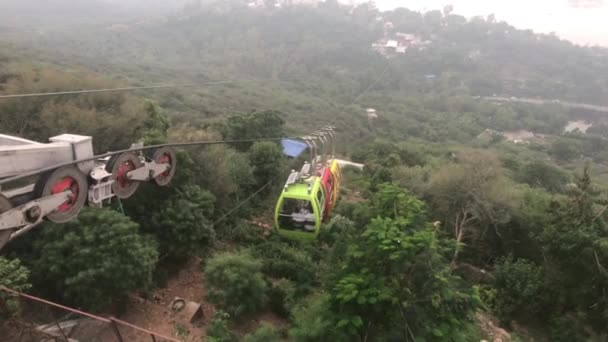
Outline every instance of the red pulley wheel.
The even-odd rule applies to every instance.
[[[47,215],[46,218],[51,221],[57,223],[64,223],[76,217],[85,204],[88,196],[88,182],[86,176],[77,168],[73,166],[70,166],[57,169],[44,174],[37,181],[34,192],[39,198],[68,191],[72,192],[68,200],[62,204],[54,211]]]
[[[113,156],[106,166],[106,170],[112,174],[112,178],[114,182],[112,186],[113,193],[120,199],[126,199],[134,194],[139,186],[139,181],[131,180],[128,177],[128,173],[143,166],[138,156],[131,152],[127,152],[122,154]]]
[[[176,154],[174,150],[167,147],[163,147],[156,150],[151,158],[158,164],[169,164],[170,168],[162,174],[156,176],[153,180],[158,186],[164,186],[168,185],[171,181],[175,173],[176,169]]]

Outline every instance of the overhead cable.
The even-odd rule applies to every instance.
[[[0,95],[0,99],[16,99],[20,98],[43,97],[66,95],[91,94],[92,93],[117,92],[123,91],[144,90],[174,88],[199,87],[234,84],[246,83],[269,82],[273,81],[277,82],[280,80],[272,79],[261,79],[259,80],[244,80],[224,81],[200,83],[174,84],[143,86],[124,87],[96,89],[77,90],[53,92],[35,93]]]
[[[289,139],[289,137],[278,137],[274,138],[265,138],[249,139],[227,140],[201,141],[190,142],[161,144],[138,147],[115,151],[108,152],[103,154],[53,165],[11,177],[0,180],[0,185],[15,181],[23,178],[32,176],[62,167],[69,166],[81,163],[100,159],[128,152],[137,152],[145,150],[161,148],[162,147],[174,147],[197,146],[225,144],[242,143],[248,143],[266,141],[279,141],[285,139]],[[295,140],[299,138],[291,138]]]

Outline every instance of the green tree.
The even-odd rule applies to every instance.
[[[272,138],[276,138],[284,136],[283,126],[285,122],[282,118],[282,113],[275,111],[263,111],[247,114],[241,114],[232,116],[227,120],[225,138],[232,140],[249,139]],[[237,148],[244,152],[252,144],[248,143],[242,143],[237,145]]]
[[[275,328],[271,325],[267,323],[262,323],[254,332],[244,336],[243,342],[277,342],[282,341],[280,335]]]
[[[608,227],[604,215],[608,203],[592,184],[587,168],[586,167],[575,188],[571,189],[569,198],[553,201],[547,214],[549,218],[548,222],[536,236],[544,256],[545,282],[550,291],[554,291],[556,295],[552,298],[553,305],[559,308],[569,308],[569,311],[584,313],[583,320],[601,332],[607,333],[605,322],[608,317],[608,272],[606,268],[608,264]]]
[[[416,226],[422,225],[425,221],[425,206],[423,202],[411,195],[403,188],[389,183],[379,184],[377,191],[372,195],[371,206],[375,211],[375,216],[394,219],[401,218],[409,221]]]
[[[161,252],[177,258],[181,258],[200,253],[207,250],[213,245],[215,238],[215,232],[210,219],[213,215],[215,197],[195,184],[176,189],[175,193],[163,202],[162,209],[152,214],[150,225],[145,227],[146,231],[152,232],[158,239],[161,248]]]
[[[311,285],[315,279],[315,265],[310,256],[304,251],[295,247],[292,247],[285,243],[278,241],[267,241],[252,248],[252,254],[263,262],[262,271],[269,276],[279,279],[284,278],[294,281],[300,289],[304,289]]]
[[[227,161],[227,165],[231,181],[236,185],[236,190],[234,190],[234,196],[237,203],[242,200],[251,189],[254,182],[252,166],[251,165],[247,154],[241,153],[231,153]]]
[[[542,313],[543,297],[547,293],[544,289],[542,268],[525,259],[513,260],[510,258],[504,258],[497,265],[494,274],[495,279],[494,286],[496,291],[494,307],[494,311],[504,322],[508,322],[512,319],[516,318],[527,317],[533,319],[537,314]]]
[[[215,305],[233,316],[237,317],[246,314],[253,313],[262,308],[266,301],[267,286],[261,271],[262,265],[259,261],[244,253],[238,254],[219,254],[210,259],[204,270],[205,276],[208,286],[208,299]]]
[[[24,99],[14,99],[0,103],[0,126],[4,132],[44,142],[50,137],[65,133],[88,135],[95,137],[93,142],[97,151],[105,152],[111,149],[121,149],[129,147],[137,135],[136,133],[148,115],[144,101],[126,93],[100,93],[98,94],[86,94],[79,96],[61,96]],[[80,89],[114,88],[116,83],[89,71],[80,70],[71,72],[53,67],[33,67],[26,64],[12,69],[2,86],[3,90],[12,94],[62,91]]]
[[[147,117],[142,123],[137,132],[137,137],[143,141],[145,145],[153,145],[167,143],[167,137],[170,126],[170,120],[161,110],[157,104],[149,100],[145,100],[145,110]]]
[[[395,219],[385,218],[374,219],[359,239],[356,240],[347,254],[345,263],[338,273],[335,285],[329,289],[331,310],[338,316],[337,328],[352,336],[357,336],[361,340],[393,335],[405,339],[443,340],[447,337],[463,340],[462,329],[470,324],[475,309],[481,304],[476,290],[466,288],[460,279],[452,274],[448,262],[441,254],[440,241],[432,227],[416,226],[411,219],[399,217]]]
[[[36,240],[35,247],[37,254],[33,264],[33,274],[39,289],[48,290],[65,302],[89,309],[98,309],[125,295],[129,292],[149,285],[158,257],[156,247],[152,240],[138,234],[138,225],[122,214],[108,209],[84,209],[76,220],[61,225],[50,224],[41,229],[41,236]]]
[[[229,342],[237,340],[229,329],[228,323],[230,316],[228,313],[218,310],[214,314],[206,330],[207,341],[212,342]]]
[[[30,272],[26,267],[22,265],[19,259],[9,260],[3,257],[0,257],[0,286],[4,286],[13,290],[23,292],[29,290],[31,286],[29,279]],[[18,300],[8,295],[4,292],[0,290],[0,317],[4,315],[9,315],[18,310],[19,306]]]
[[[281,150],[276,143],[268,142],[258,142],[254,144],[249,152],[249,157],[250,163],[253,169],[252,173],[257,187],[261,187],[277,177],[285,173],[285,160]]]
[[[349,340],[349,336],[344,334],[341,330],[335,328],[336,320],[330,308],[330,300],[329,295],[323,293],[310,296],[307,300],[294,308],[291,314],[293,318],[289,333],[290,337],[297,342],[309,342],[318,341],[322,342],[341,341],[345,341]]]
[[[428,193],[435,213],[441,218],[443,227],[452,233],[457,244],[453,259],[453,263],[457,262],[463,244],[475,245],[479,244],[484,232],[489,229],[496,230],[510,219],[510,210],[513,200],[512,186],[505,176],[504,171],[496,157],[488,152],[474,151],[461,152],[457,157],[457,162],[443,165],[431,177]]]
[[[530,185],[530,186],[543,188],[551,192],[561,192],[565,187],[569,180],[569,178],[567,174],[556,166],[540,160],[535,160],[523,165],[519,171],[517,178],[521,181]]]
[[[563,161],[568,161],[572,160],[581,156],[582,152],[582,147],[580,141],[576,140],[576,139],[560,137],[553,141],[550,147],[550,151],[553,156],[557,159]]]
[[[347,234],[343,242],[347,245],[334,250],[330,254],[343,252],[342,256],[332,255],[330,260],[334,262],[331,273],[323,283],[328,294],[294,310],[294,316],[315,327],[307,331],[307,324],[298,322],[290,332],[295,340],[384,340],[389,339],[412,340],[443,340],[448,336],[456,340],[466,340],[465,332],[471,324],[472,315],[481,302],[475,289],[467,288],[460,278],[453,274],[449,263],[445,256],[449,251],[446,242],[439,237],[436,230],[425,221],[426,213],[424,203],[412,196],[403,189],[391,184],[379,184],[369,203],[377,218],[372,220],[361,234],[351,228],[352,222],[332,221],[330,228],[337,225]]]

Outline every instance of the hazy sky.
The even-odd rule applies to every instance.
[[[561,37],[582,44],[596,44],[608,46],[608,1],[604,0],[603,6],[592,8],[574,8],[569,5],[570,0],[440,0],[374,0],[381,10],[392,9],[396,7],[404,7],[419,11],[426,10],[441,9],[446,5],[450,4],[454,6],[454,12],[469,17],[479,15],[495,14],[497,19],[506,21],[516,27],[524,29],[532,29],[538,32],[548,33],[554,31]],[[603,0],[594,0],[601,4]]]

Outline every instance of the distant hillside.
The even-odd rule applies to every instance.
[[[6,39],[64,64],[79,64],[96,71],[129,79],[133,83],[165,83],[169,82],[262,79],[283,80],[287,82],[241,84],[232,86],[150,92],[145,95],[154,98],[174,117],[204,124],[228,114],[256,109],[273,109],[285,113],[288,128],[296,133],[308,130],[331,117],[338,116],[351,137],[367,135],[369,131],[364,108],[375,107],[381,115],[376,130],[388,138],[418,137],[434,141],[471,139],[487,128],[502,130],[528,129],[546,133],[560,133],[570,117],[578,118],[581,114],[552,104],[542,108],[520,105],[498,106],[479,103],[475,96],[537,97],[603,105],[608,97],[608,59],[606,50],[578,47],[554,37],[520,30],[490,17],[470,20],[436,11],[423,14],[402,9],[381,13],[364,5],[354,9],[329,2],[315,8],[300,6],[281,8],[250,8],[244,1],[236,0],[191,7],[162,18],[107,22],[93,21],[73,29],[58,29],[40,33],[20,32],[3,35]],[[371,47],[384,39],[407,39],[412,36],[423,42],[425,46],[408,48],[406,52],[383,55]],[[354,106],[345,107],[386,69],[387,73]]]
[[[320,5],[317,9],[300,6],[280,9],[249,9],[244,1],[224,1],[207,6],[197,5],[163,19],[125,21],[108,15],[118,9],[96,2],[97,6],[83,5],[83,1],[54,0],[53,11],[48,12],[49,22],[54,17],[72,13],[80,19],[95,13],[97,19],[75,31],[70,29],[11,35],[10,39],[55,53],[57,57],[110,70],[141,69],[154,73],[162,71],[181,77],[201,75],[269,77],[294,77],[319,84],[317,77],[327,82],[347,83],[366,78],[365,71],[383,63],[381,57],[371,49],[371,44],[383,37],[395,37],[399,33],[414,34],[430,44],[426,50],[410,49],[406,54],[396,56],[391,62],[390,89],[410,92],[428,88],[428,74],[441,81],[439,87],[444,90],[483,96],[496,94],[529,97],[557,98],[603,105],[608,94],[608,58],[606,50],[577,47],[554,36],[536,35],[529,31],[518,30],[504,22],[496,22],[493,18],[468,20],[456,15],[445,16],[439,11],[422,14],[404,9],[381,13],[364,5],[353,10],[330,3]],[[10,8],[35,16],[37,11],[26,11],[35,1],[9,1]]]

